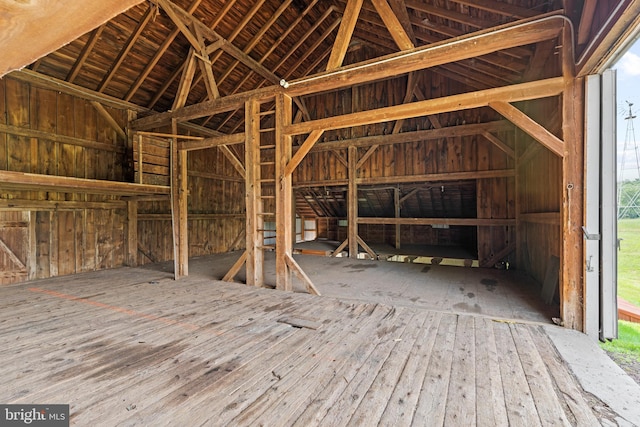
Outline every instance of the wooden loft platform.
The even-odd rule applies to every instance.
[[[122,182],[79,178],[27,173],[7,171],[0,171],[0,189],[7,190],[44,191],[68,193],[78,193],[112,195],[123,196],[170,196],[170,186],[129,183]]]

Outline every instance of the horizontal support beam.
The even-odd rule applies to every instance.
[[[202,213],[188,213],[188,220],[191,221],[219,220],[230,219],[243,219],[247,216],[243,213],[239,214],[224,214]],[[164,213],[150,213],[146,214],[138,214],[138,221],[171,221],[172,219],[170,213],[162,214]]]
[[[285,83],[286,91],[289,96],[300,96],[328,90],[334,90],[380,79],[385,79],[410,72],[477,57],[514,47],[527,45],[555,38],[559,35],[567,20],[562,15],[551,16],[508,24],[468,34],[411,50],[344,67],[334,71],[327,72]]]
[[[101,202],[79,201],[38,200],[18,199],[0,199],[0,211],[79,211],[87,209],[101,210],[124,209],[128,206],[125,201],[119,200]]]
[[[543,98],[559,95],[563,90],[565,85],[563,76],[547,79],[449,96],[354,113],[290,125],[284,128],[284,132],[291,135],[304,134],[320,129],[327,130],[358,126],[454,111],[484,107],[495,101],[514,102]]]
[[[124,146],[105,143],[73,137],[61,135],[43,131],[19,127],[0,123],[0,133],[4,133],[18,137],[33,138],[49,141],[53,141],[58,143],[93,149],[104,151],[119,153],[125,153]]]
[[[127,183],[123,182],[77,178],[58,176],[7,171],[0,171],[0,190],[48,191],[52,192],[71,193],[104,194],[125,196],[136,195],[169,195],[171,187],[165,186]]]
[[[233,95],[225,96],[217,99],[183,107],[174,111],[159,113],[138,119],[130,123],[130,127],[135,130],[140,130],[156,128],[167,124],[173,119],[182,122],[193,119],[219,114],[244,108],[244,103],[250,99],[254,99],[262,102],[272,100],[279,91],[283,90],[278,86],[269,86],[269,87]]]
[[[562,29],[566,18],[556,15],[533,20],[521,21],[465,35],[408,51],[341,68],[337,70],[283,83],[283,87],[279,86],[272,86],[225,97],[138,119],[131,124],[132,128],[138,130],[162,126],[174,118],[179,122],[217,114],[242,108],[245,102],[250,99],[265,101],[273,98],[278,93],[282,91],[293,97],[333,90],[382,79],[410,72],[480,56],[505,49],[539,42],[557,37]],[[216,33],[211,36],[219,37]]]
[[[359,148],[365,148],[377,145],[390,145],[428,140],[434,140],[444,138],[452,138],[478,135],[482,135],[486,132],[507,132],[512,131],[516,128],[507,120],[501,120],[483,123],[469,124],[415,131],[409,131],[400,133],[381,135],[377,135],[347,139],[337,141],[321,142],[317,143],[309,152],[331,151],[336,150],[345,149],[350,146],[355,146]],[[300,147],[293,147],[295,152]]]
[[[437,182],[442,181],[465,180],[483,179],[500,178],[515,177],[515,169],[500,169],[498,170],[474,171],[461,172],[441,173],[414,175],[395,176],[381,177],[356,178],[357,185],[376,184],[394,184],[414,182]]]
[[[245,133],[238,133],[236,134],[231,134],[211,137],[199,140],[182,141],[178,141],[178,149],[188,151],[207,149],[224,145],[232,145],[244,143],[245,139]]]
[[[492,219],[470,218],[377,218],[358,217],[357,223],[361,224],[384,225],[382,224],[395,225],[442,225],[465,226],[516,226],[516,219]]]

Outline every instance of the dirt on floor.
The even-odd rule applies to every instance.
[[[637,356],[634,356],[620,353],[616,353],[610,352],[605,350],[609,357],[621,367],[636,383],[640,385],[640,361]]]

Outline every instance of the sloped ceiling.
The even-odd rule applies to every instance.
[[[65,1],[49,0],[0,0],[0,46],[2,46],[2,55],[0,55],[0,77],[9,72],[18,69],[55,50],[86,33],[133,6],[141,2],[141,0],[69,0]]]
[[[342,65],[438,42],[502,24],[552,13],[562,13],[572,18],[578,52],[591,49],[598,37],[613,37],[606,30],[620,20],[619,34],[635,20],[633,13],[640,0],[607,1],[531,0],[183,0],[116,1],[112,0],[57,1],[51,0],[0,0],[0,44],[4,48],[0,60],[0,74],[26,65],[33,71],[157,111],[166,111],[220,96],[225,96],[277,83],[280,78],[289,80],[307,76],[326,69],[343,23],[355,14],[355,27],[346,44],[347,56]],[[521,82],[536,77],[556,47],[548,43],[544,46],[522,46],[434,68],[436,72],[473,90]],[[224,133],[234,129],[233,117],[229,116],[204,125]],[[193,72],[188,89],[179,96],[184,75]]]

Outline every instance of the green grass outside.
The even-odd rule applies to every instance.
[[[620,249],[618,253],[618,296],[640,307],[640,218],[638,219],[626,219],[618,221],[618,238],[623,240],[620,243]]]
[[[623,239],[618,254],[618,296],[640,307],[640,218],[619,220],[618,225],[618,238]],[[623,321],[618,321],[618,339],[600,345],[606,350],[612,352],[626,355],[640,361],[640,324]]]
[[[633,323],[625,321],[618,321],[618,339],[609,342],[601,343],[601,347],[606,350],[615,353],[626,355],[640,361],[640,324]]]

